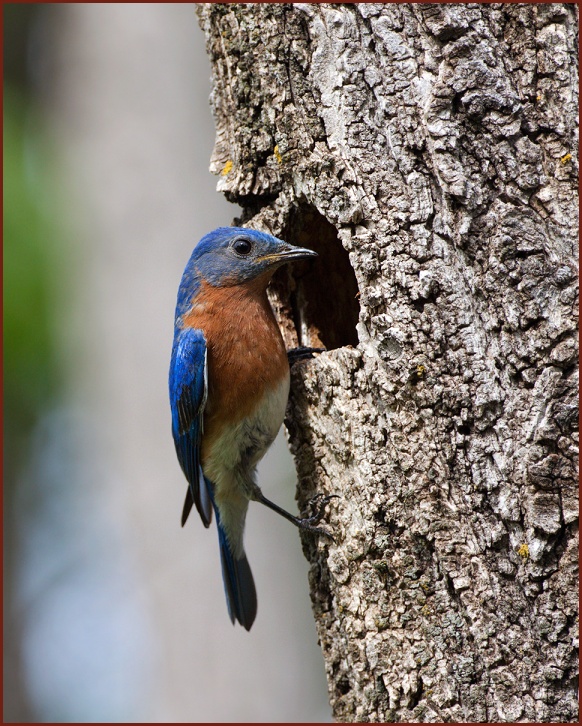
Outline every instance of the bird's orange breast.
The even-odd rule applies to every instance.
[[[208,395],[204,415],[204,433],[202,443],[202,461],[225,423],[232,424],[249,416],[267,393],[276,389],[288,372],[288,359],[279,328],[266,294],[267,279],[258,278],[250,283],[228,287],[214,287],[203,281],[190,310],[184,317],[184,324],[189,327],[201,329],[207,341],[208,381]]]

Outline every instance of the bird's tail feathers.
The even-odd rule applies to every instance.
[[[233,547],[229,541],[221,516],[214,497],[214,488],[210,480],[204,477],[208,493],[215,511],[219,541],[223,581],[229,615],[232,622],[236,619],[248,632],[255,620],[257,609],[257,599],[254,579],[245,553],[240,542],[239,547]],[[245,508],[241,515],[244,523]],[[242,540],[242,528],[240,534]]]
[[[255,620],[257,609],[257,596],[253,576],[246,556],[243,552],[241,557],[235,558],[231,551],[225,532],[220,522],[218,526],[222,571],[225,593],[230,619],[234,624],[235,618],[248,632]]]
[[[190,483],[187,490],[182,513],[181,522],[182,528],[185,524],[193,506],[195,504],[205,528],[208,528],[212,520],[212,502],[208,487],[207,481],[203,476],[202,472],[200,469],[198,482]]]

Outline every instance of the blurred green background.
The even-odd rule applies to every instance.
[[[250,634],[231,626],[224,602],[216,533],[191,520],[182,531],[179,524],[185,484],[173,451],[166,388],[176,290],[185,263],[197,239],[214,227],[231,223],[239,210],[217,195],[208,167],[215,134],[208,103],[210,70],[193,4],[72,4],[4,4],[4,720],[9,722],[182,721],[329,721],[326,683],[309,602],[307,570],[296,530],[269,511],[251,506],[247,527],[247,550],[257,584],[260,611]],[[295,471],[282,435],[259,468],[259,481],[268,496],[294,512]]]
[[[64,246],[64,210],[53,175],[55,170],[54,151],[51,147],[28,73],[26,59],[27,40],[36,16],[36,5],[6,5],[4,13],[5,32],[4,53],[4,291],[4,331],[7,344],[4,350],[6,435],[7,466],[17,466],[23,454],[23,446],[41,411],[52,405],[62,394],[62,371],[58,358],[58,328],[59,314],[63,301],[61,292],[68,279],[58,274],[63,262]]]
[[[31,442],[44,414],[59,405],[63,395],[63,367],[59,361],[59,323],[68,276],[61,274],[66,236],[63,231],[65,213],[52,175],[55,170],[54,152],[44,126],[28,64],[29,40],[38,17],[38,5],[4,5],[4,156],[3,281],[4,345],[4,582],[7,599],[5,611],[5,682],[6,716],[31,721],[35,714],[30,704],[21,650],[24,623],[13,597],[19,562],[19,506],[35,507],[32,489],[24,473],[27,467]]]

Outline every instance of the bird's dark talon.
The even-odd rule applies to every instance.
[[[318,353],[325,352],[326,348],[314,348],[305,346],[301,346],[287,351],[288,360],[290,365],[292,365],[299,360],[312,359],[314,353]]]
[[[323,495],[323,493],[318,493],[307,503],[312,507],[319,502],[318,510],[315,514],[304,518],[300,521],[303,521],[313,525],[318,524],[324,516],[326,507],[330,500],[334,498],[339,498],[339,495]]]
[[[336,541],[332,534],[326,530],[322,528],[313,526],[304,519],[298,519],[296,523],[299,529],[301,529],[317,534],[321,535],[329,539],[330,539],[335,545]]]

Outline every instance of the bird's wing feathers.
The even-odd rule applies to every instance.
[[[207,357],[206,341],[201,330],[186,328],[178,333],[174,346],[170,371],[170,393],[172,413],[172,430],[178,458],[189,484],[182,516],[182,525],[186,520],[194,503],[205,526],[209,526],[212,516],[212,506],[203,476],[200,469],[200,444],[202,432],[202,418],[207,395],[208,384]]]

